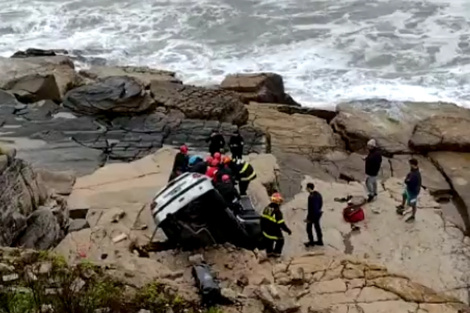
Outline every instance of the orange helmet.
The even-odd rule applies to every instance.
[[[271,202],[278,204],[281,204],[283,201],[283,199],[280,193],[276,192],[271,195]]]
[[[223,164],[229,164],[231,161],[231,157],[229,156],[224,156],[222,160]]]

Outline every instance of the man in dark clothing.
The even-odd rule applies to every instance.
[[[397,213],[403,215],[405,211],[405,204],[412,208],[412,215],[405,221],[409,223],[415,221],[415,217],[417,209],[417,199],[421,189],[421,182],[422,184],[421,175],[419,170],[418,161],[413,158],[409,160],[410,167],[410,171],[407,175],[405,179],[405,183],[406,187],[402,197],[402,201],[401,205],[397,206]]]
[[[251,164],[242,159],[238,159],[232,167],[233,167],[236,178],[238,180],[239,184],[240,195],[246,195],[247,190],[250,182],[256,178],[257,176],[255,171]]]
[[[271,203],[263,210],[260,223],[261,229],[264,239],[264,243],[268,257],[280,257],[281,255],[284,244],[284,239],[282,231],[287,232],[290,236],[292,232],[285,223],[280,207],[283,200],[279,193],[274,193],[271,197]]]
[[[381,167],[382,160],[382,156],[380,151],[378,148],[374,139],[371,139],[367,144],[369,152],[365,160],[365,172],[367,177],[366,180],[366,185],[368,193],[368,202],[371,202],[377,195],[377,177]]]
[[[320,224],[320,220],[323,212],[322,211],[323,201],[322,196],[319,192],[315,190],[315,187],[313,183],[308,183],[306,188],[309,193],[308,202],[308,212],[306,222],[306,229],[308,237],[308,242],[304,243],[306,247],[315,246],[313,245],[324,246],[323,241],[322,232]],[[314,226],[317,238],[317,241],[314,241],[313,236],[312,230],[312,226]]]
[[[231,137],[229,143],[229,147],[231,151],[232,157],[234,159],[241,159],[243,154],[244,142],[243,138],[240,133],[237,129]]]
[[[207,165],[206,163],[201,157],[197,156],[192,156],[189,160],[189,172],[196,173],[205,174],[207,170]]]
[[[173,168],[169,179],[170,181],[182,174],[188,171],[188,146],[184,145],[180,147],[180,152],[176,154],[174,161]]]
[[[215,187],[220,194],[223,198],[231,210],[232,209],[235,213],[239,209],[239,205],[235,202],[240,199],[240,196],[238,192],[231,181],[230,177],[227,175],[222,175],[221,180],[215,183]]]
[[[222,134],[216,129],[214,129],[209,138],[206,139],[206,142],[209,142],[209,151],[212,156],[217,152],[222,153],[225,146],[225,140]]]

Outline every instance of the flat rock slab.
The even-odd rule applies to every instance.
[[[425,119],[434,115],[447,115],[451,116],[469,114],[468,110],[452,104],[444,103],[431,103],[391,102],[384,100],[371,100],[369,101],[357,101],[338,105],[337,109],[339,113],[331,122],[332,126],[342,137],[346,142],[349,149],[355,152],[360,151],[364,151],[368,140],[374,138],[381,149],[390,154],[411,153],[408,143],[416,124]]]
[[[359,232],[352,232],[350,224],[344,221],[342,211],[346,203],[337,202],[333,199],[349,196],[365,196],[364,185],[357,183],[329,183],[316,179],[307,178],[302,183],[303,189],[309,181],[314,183],[318,191],[322,193],[324,202],[322,224],[326,248],[316,247],[309,251],[318,253],[327,251],[331,248],[357,256],[381,261],[393,272],[407,275],[416,281],[440,291],[445,291],[466,301],[468,296],[465,290],[457,286],[466,286],[469,279],[470,267],[470,245],[464,242],[464,233],[443,219],[439,210],[434,209],[439,206],[426,191],[422,191],[418,203],[421,208],[417,214],[415,223],[411,224],[405,222],[405,218],[396,214],[395,207],[399,202],[403,188],[402,179],[391,178],[385,182],[385,189],[380,188],[377,200],[364,206],[366,220],[358,224],[361,228]],[[307,200],[308,194],[304,191],[282,206],[286,223],[292,230],[294,234],[285,237],[286,243],[284,250],[286,257],[298,255],[306,251],[302,243],[306,240],[305,224]]]
[[[270,134],[271,142],[271,147],[273,151],[277,149],[285,153],[292,153],[309,156],[322,153],[326,153],[332,150],[341,150],[345,147],[340,139],[329,126],[326,121],[312,115],[296,114],[289,115],[278,111],[275,106],[271,106],[267,104],[259,104],[251,102],[247,107],[250,113],[250,124],[264,130]]]

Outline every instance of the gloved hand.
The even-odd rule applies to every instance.
[[[290,231],[289,229],[288,234],[291,235],[292,233],[291,229]]]

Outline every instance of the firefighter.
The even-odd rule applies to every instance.
[[[185,144],[180,147],[180,151],[176,154],[174,161],[173,168],[169,179],[170,181],[182,174],[188,171],[188,148]]]
[[[232,160],[229,156],[225,156],[222,158],[222,162],[219,165],[219,170],[217,173],[216,177],[216,181],[220,181],[222,180],[222,176],[227,175],[228,175],[230,180],[233,185],[235,182],[232,169],[230,167]]]
[[[281,255],[284,244],[284,239],[282,231],[287,232],[290,236],[292,232],[285,223],[280,207],[283,201],[282,196],[278,193],[274,193],[271,197],[271,203],[263,210],[261,218],[261,228],[264,242],[264,246],[266,250],[268,257],[280,257]]]
[[[254,169],[251,164],[242,159],[237,159],[233,166],[233,167],[235,175],[239,184],[240,195],[244,196],[245,195],[249,185],[249,183],[257,177],[255,172]]]

